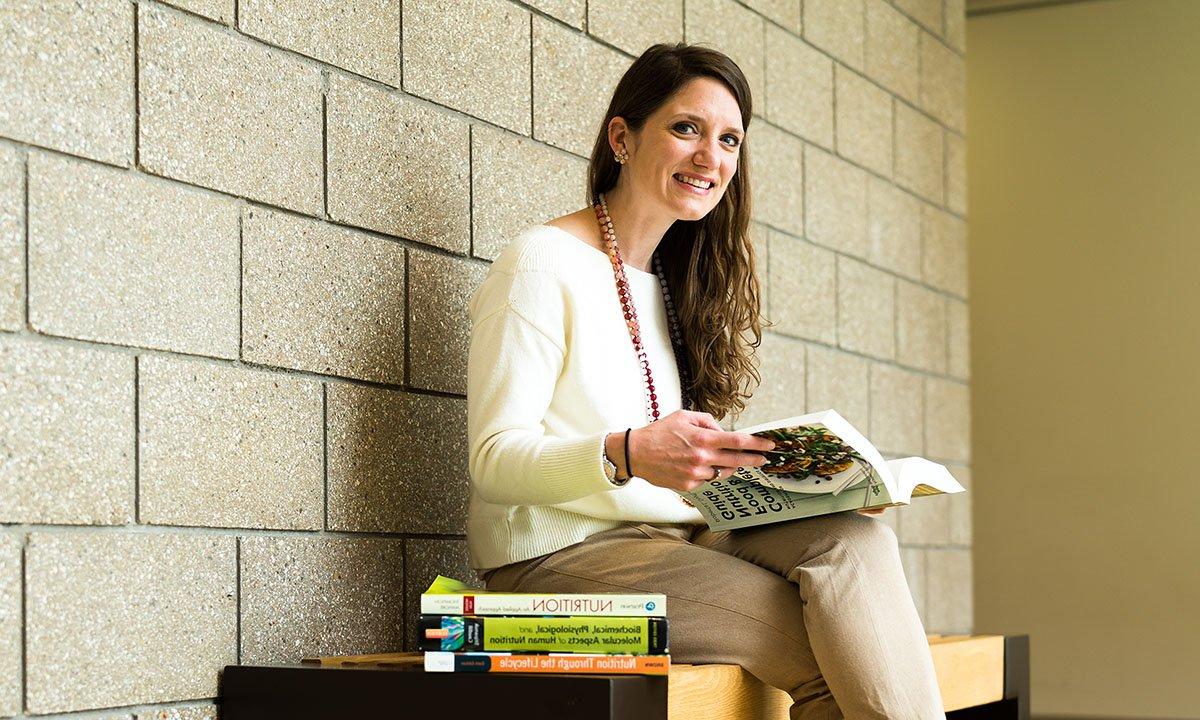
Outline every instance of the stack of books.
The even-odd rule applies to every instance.
[[[584,673],[666,675],[670,669],[665,596],[660,594],[527,594],[490,592],[471,588],[451,578],[439,576],[421,596],[420,616],[417,623],[417,647],[424,652],[424,670],[434,672]]]

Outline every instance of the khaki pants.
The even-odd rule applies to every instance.
[[[682,663],[727,663],[741,665],[761,680],[792,695],[792,720],[874,719],[925,720],[945,717],[928,643],[903,573],[895,533],[885,523],[852,511],[728,532],[712,533],[706,526],[628,523],[552,553],[483,573],[488,590],[527,592],[643,592],[666,594],[672,660]]]

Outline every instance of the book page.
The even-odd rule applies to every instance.
[[[951,493],[964,492],[965,490],[943,465],[920,457],[909,457],[887,461],[887,465],[896,480],[896,499],[907,503],[914,497]]]

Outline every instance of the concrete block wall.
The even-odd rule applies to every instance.
[[[228,663],[293,661],[307,654],[393,650],[406,646],[416,595],[435,573],[470,578],[465,555],[465,365],[468,331],[465,301],[515,230],[582,206],[587,153],[613,85],[635,56],[652,41],[710,42],[739,61],[755,90],[756,116],[749,133],[756,188],[755,233],[771,328],[761,348],[764,387],[738,425],[809,409],[835,406],[893,455],[922,454],[944,461],[969,485],[963,5],[961,0],[403,0],[357,0],[333,4],[247,0],[9,0],[0,14],[0,717],[213,718],[218,669]],[[932,499],[882,517],[898,531],[912,590],[929,632],[971,628],[970,506],[966,498]]]

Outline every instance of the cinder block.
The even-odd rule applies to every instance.
[[[466,405],[465,400],[384,390],[340,383],[328,385],[327,394],[329,501],[329,529],[359,532],[392,532],[465,534],[468,479],[466,436]]]
[[[916,498],[909,506],[898,508],[903,514],[901,542],[916,545],[947,545],[951,540],[951,516],[952,508],[950,494]]]
[[[535,17],[533,21],[533,135],[538,139],[583,157],[590,157],[613,91],[631,61],[623,55],[543,18]]]
[[[409,334],[409,374],[411,387],[466,394],[466,373],[471,324],[467,306],[469,297],[483,281],[487,273],[487,265],[478,261],[457,259],[413,249],[409,254],[410,271]]]
[[[587,204],[587,163],[580,158],[521,137],[481,125],[472,127],[472,196],[473,256],[493,259],[528,226],[544,222],[580,209]]]
[[[968,305],[964,302],[948,298],[946,302],[948,345],[948,374],[957,379],[966,380],[970,377],[970,337]]]
[[[870,382],[870,406],[871,410],[870,435],[871,440],[881,452],[900,456],[919,455],[923,454],[923,420],[924,414],[923,381],[921,376],[891,365],[872,362]]]
[[[16,535],[0,534],[0,716],[11,716],[19,714],[22,708],[21,653],[22,640],[21,577],[21,541]]]
[[[396,87],[400,85],[400,0],[357,0],[335,3],[315,3],[302,0],[241,0],[238,12],[239,29],[250,35]]]
[[[38,714],[216,696],[220,668],[236,662],[237,596],[235,538],[197,535],[36,532],[30,535],[26,555],[26,637],[27,713]]]
[[[772,122],[813,142],[827,148],[833,148],[833,63],[827,56],[790,33],[768,23],[766,31],[765,103],[757,100],[760,110],[765,104],[765,114]]]
[[[139,5],[139,160],[150,172],[312,214],[322,210],[322,77],[318,67],[206,23],[148,5]]]
[[[943,0],[891,0],[899,9],[931,32],[938,35],[942,34],[942,10]]]
[[[268,537],[256,536],[241,539],[240,565],[241,581],[241,663],[248,664],[295,663],[308,656],[395,652],[403,645],[404,607],[403,540],[396,539],[317,536]]]
[[[866,0],[866,74],[893,92],[914,104],[919,101],[919,27],[884,0]]]
[[[965,133],[966,96],[966,68],[965,59],[933,36],[923,32],[920,39],[921,64],[920,81],[920,94],[921,106],[928,112],[950,128],[960,133]]]
[[[927,631],[946,634],[957,633],[970,634],[973,630],[973,572],[970,549],[930,549],[926,551],[927,567]]]
[[[759,292],[760,310],[765,319],[769,320],[770,316],[769,248],[769,235],[771,230],[760,223],[751,221],[749,228],[750,243],[754,254],[752,266],[754,274],[759,283]]]
[[[430,99],[526,135],[530,134],[530,12],[503,0],[407,0],[403,4],[403,58],[404,88],[407,92]]]
[[[897,287],[896,306],[896,360],[901,364],[939,374],[946,373],[947,349],[947,325],[944,296],[920,285],[899,279]]]
[[[746,0],[746,5],[792,32],[799,35],[802,27],[800,0]]]
[[[965,0],[946,0],[945,9],[945,40],[949,46],[961,52],[966,52],[966,15]]]
[[[836,262],[834,253],[801,240],[773,231],[769,234],[769,279],[771,299],[770,319],[776,323],[775,332],[831,344],[836,343]]]
[[[560,20],[580,29],[584,28],[588,4],[586,0],[529,0],[527,4]]]
[[[591,0],[587,3],[588,33],[637,56],[654,43],[669,43],[681,41],[683,34],[683,0]]]
[[[118,165],[128,165],[133,157],[134,97],[133,34],[135,5],[123,0],[97,0],[85,3],[23,1],[0,4],[0,98],[0,136]]]
[[[865,257],[868,249],[867,224],[867,173],[846,161],[809,145],[805,151],[805,156],[806,234],[813,241],[841,252],[859,257]]]
[[[226,358],[236,357],[238,326],[238,239],[236,206],[231,200],[147,176],[42,153],[32,153],[29,160],[29,309],[31,325],[40,332],[76,338]]]
[[[464,255],[469,251],[470,185],[469,124],[435,111],[397,93],[383,90],[361,81],[332,76],[328,98],[328,184],[330,217],[335,220],[418,241]]]
[[[895,145],[895,182],[933,203],[941,203],[944,195],[942,128],[934,121],[902,102],[896,102],[894,106],[896,130]]]
[[[838,343],[840,347],[889,361],[895,355],[894,331],[894,296],[895,278],[887,273],[841,255],[838,259]]]
[[[151,710],[136,714],[136,720],[217,720],[216,705],[201,705],[198,706],[174,707],[165,709]]]
[[[968,230],[966,222],[933,206],[923,205],[923,250],[922,277],[925,282],[963,298],[968,296]]]
[[[943,461],[969,462],[971,437],[969,385],[936,378],[926,378],[925,393],[925,444],[927,457]]]
[[[862,71],[864,64],[865,26],[863,0],[806,0],[803,4],[803,32],[805,40],[827,52],[835,58],[857,70]]]
[[[397,243],[321,222],[252,206],[243,216],[243,358],[249,362],[386,383],[403,383],[404,347],[405,268],[404,249]]]
[[[751,181],[754,201],[753,210],[755,220],[775,227],[797,236],[804,236],[804,170],[803,166],[804,142],[769,125],[759,124],[752,127],[748,137],[747,146],[750,150],[753,166]]]
[[[405,545],[405,575],[407,579],[407,591],[405,597],[406,617],[410,623],[404,635],[405,650],[416,650],[414,622],[419,613],[421,594],[438,575],[450,577],[477,588],[483,588],[484,584],[477,578],[475,572],[469,565],[466,540],[456,539],[408,539]]]
[[[0,521],[18,523],[93,524],[125,524],[134,517],[134,361],[131,356],[5,335],[0,336],[0,386],[5,387],[5,421],[0,436],[0,456],[5,457],[4,471],[0,476]]]
[[[234,18],[234,6],[235,0],[161,0],[166,4],[200,15],[224,24],[231,24]]]
[[[873,176],[867,176],[867,260],[871,263],[911,279],[921,279],[920,241],[921,233],[921,202],[910,194],[888,182]]]
[[[764,22],[761,16],[732,0],[688,0],[684,17],[686,42],[694,44],[701,43],[717,49],[729,56],[740,68],[749,83],[755,112],[761,114],[761,100],[764,96]]]
[[[853,72],[840,66],[836,69],[837,115],[837,150],[839,154],[885,177],[891,177],[893,170],[892,98],[890,94]]]
[[[25,167],[22,155],[17,149],[6,145],[0,145],[0,330],[19,330],[24,326],[25,316],[25,202]]]
[[[806,385],[807,411],[812,412],[834,409],[864,434],[869,434],[869,361],[861,357],[815,345],[809,344],[807,348],[806,361],[807,380]]]
[[[761,383],[747,403],[747,408],[736,423],[736,427],[742,428],[803,413],[806,407],[805,388],[805,343],[771,332],[763,332],[762,342],[756,352]]]
[[[946,205],[952,212],[966,216],[968,209],[967,146],[965,138],[947,130],[945,134],[947,174],[946,181]]]
[[[192,526],[303,529],[323,528],[324,473],[323,469],[322,390],[319,382],[291,376],[166,357],[146,356],[139,360],[139,519],[143,523]]]

